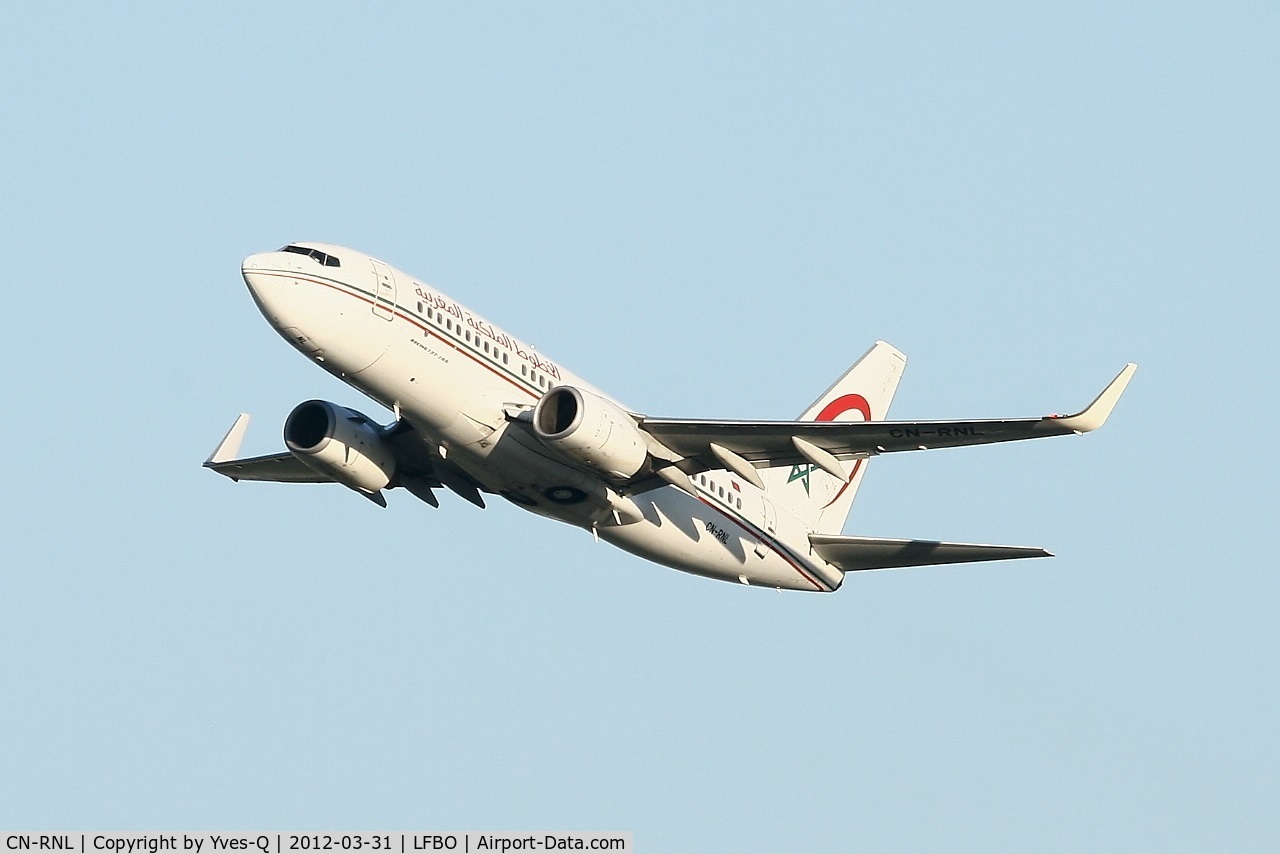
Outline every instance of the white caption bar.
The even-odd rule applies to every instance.
[[[330,833],[284,832],[54,832],[24,833],[0,831],[0,853],[29,852],[36,854],[158,854],[162,852],[183,852],[187,854],[312,854],[316,852],[360,852],[364,854],[414,854],[418,852],[486,852],[585,851],[633,852],[633,832],[561,831],[515,832],[450,831]]]

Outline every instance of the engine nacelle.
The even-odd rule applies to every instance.
[[[388,486],[395,472],[395,454],[381,438],[378,427],[362,413],[323,400],[310,400],[298,405],[287,418],[284,428],[284,438],[287,448],[304,464],[346,486],[371,495]]]
[[[550,390],[540,399],[533,412],[533,430],[542,441],[571,459],[610,476],[621,478],[631,477],[641,470],[647,460],[648,448],[644,435],[630,416],[615,404],[592,393],[570,386],[560,386]]]

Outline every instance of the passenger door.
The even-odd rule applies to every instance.
[[[396,300],[396,283],[394,275],[388,265],[375,259],[370,259],[373,267],[375,281],[374,285],[375,291],[374,295],[373,312],[380,317],[389,321],[393,319]]]

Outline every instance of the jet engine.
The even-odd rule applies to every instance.
[[[573,460],[612,477],[623,478],[631,477],[641,470],[649,455],[645,436],[630,415],[608,400],[571,386],[560,386],[550,390],[540,400],[533,411],[533,429],[541,441]]]
[[[300,404],[289,414],[284,427],[284,439],[289,451],[309,467],[352,489],[371,495],[388,486],[395,473],[395,454],[382,439],[379,427],[362,413],[323,400],[311,400]]]

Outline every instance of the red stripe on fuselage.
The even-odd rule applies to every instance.
[[[397,306],[391,306],[347,285],[339,285],[331,281],[315,278],[304,274],[273,272],[263,272],[258,275],[273,275],[291,279],[300,279],[332,289],[371,306],[380,305],[391,310],[394,316],[398,317],[439,340],[461,354],[466,356],[495,375],[536,400],[541,396],[540,392],[533,391],[482,358],[446,336],[441,334],[433,327],[426,325],[414,316],[405,313]]]
[[[719,513],[753,538],[763,543],[781,557],[820,592],[831,592],[826,587],[810,576],[800,564],[790,556],[786,554],[776,540],[771,538],[762,531],[758,533],[749,522],[725,511],[725,509],[699,495],[693,496],[703,504]]]

